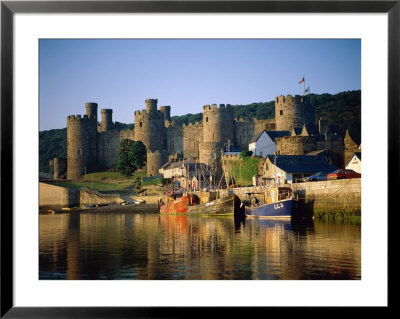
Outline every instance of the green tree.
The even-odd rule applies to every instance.
[[[244,158],[252,156],[253,152],[248,150],[244,150],[240,152],[240,158],[244,159]]]
[[[124,139],[120,145],[119,155],[119,159],[116,165],[117,170],[126,177],[130,178],[136,170],[144,167],[146,163],[146,148],[144,144],[140,141],[135,141]]]

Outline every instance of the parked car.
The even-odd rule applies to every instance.
[[[309,176],[304,179],[307,181],[322,181],[327,180],[327,178],[328,172],[318,172],[313,175]]]
[[[327,175],[327,179],[344,179],[357,178],[361,178],[361,174],[354,171],[355,170],[347,169],[340,169],[335,171],[334,171]]]

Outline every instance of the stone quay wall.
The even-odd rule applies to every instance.
[[[356,178],[354,179],[347,179],[324,181],[301,183],[291,184],[295,195],[299,197],[299,208],[307,212],[313,212],[314,214],[334,214],[341,213],[352,214],[357,216],[361,215],[361,178]]]
[[[66,188],[53,185],[41,182],[39,182],[39,207],[71,207],[79,205],[80,196],[78,188]]]
[[[39,182],[39,208],[44,207],[54,208],[71,207],[76,207],[81,205],[90,204],[96,204],[119,203],[124,201],[118,194],[102,194],[96,191],[92,191],[88,189],[71,188],[63,187],[52,185],[47,183]]]
[[[102,194],[96,191],[92,191],[88,189],[81,189],[80,192],[80,205],[101,204],[116,203],[120,203],[124,201],[118,194]]]

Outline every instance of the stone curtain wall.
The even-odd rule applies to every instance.
[[[105,132],[98,134],[98,159],[101,164],[104,168],[108,169],[112,168],[119,158],[119,150],[121,139],[121,134],[117,130],[113,132]]]

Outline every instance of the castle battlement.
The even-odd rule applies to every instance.
[[[145,102],[146,104],[151,103],[158,103],[158,99],[157,99],[149,98],[151,99],[146,99]]]
[[[196,122],[194,123],[182,124],[182,127],[185,128],[196,128],[203,127],[203,124],[200,122]]]
[[[165,127],[167,128],[172,127],[170,128],[175,128],[176,126],[176,122],[175,120],[171,122],[168,120],[166,120],[165,123]]]
[[[167,110],[171,110],[171,106],[160,106],[160,110],[162,111]]]
[[[291,105],[291,104],[308,102],[310,97],[306,96],[297,95],[293,96],[288,94],[286,97],[282,95],[280,96],[275,98],[275,103],[278,104],[287,104]]]
[[[203,111],[207,111],[209,110],[213,111],[218,110],[233,110],[233,109],[232,105],[228,104],[227,105],[223,104],[220,104],[218,107],[217,104],[212,104],[210,105],[204,105],[203,107]]]
[[[79,115],[71,115],[67,116],[67,121],[82,121],[95,119],[95,117],[92,117],[87,115],[83,115],[83,118],[82,115],[78,114]]]

